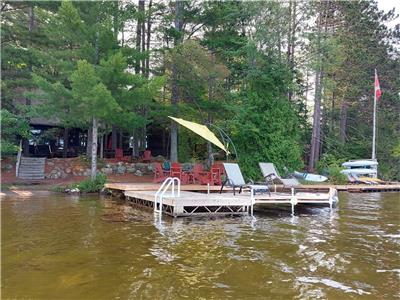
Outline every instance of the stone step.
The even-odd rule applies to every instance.
[[[19,173],[17,174],[22,175],[44,175],[44,172],[40,171],[27,171],[23,170],[25,171],[19,171]]]
[[[40,165],[20,165],[20,169],[23,168],[42,168],[46,167],[42,164]]]
[[[40,165],[20,165],[20,169],[23,168],[43,168],[46,166],[42,164]]]
[[[45,163],[45,161],[35,161],[25,160],[21,160],[20,163]]]
[[[17,175],[20,176],[44,176],[44,173],[42,172],[21,172]]]
[[[45,167],[45,163],[46,159],[44,158],[38,158],[22,157],[20,162],[18,178],[25,180],[40,180],[45,178],[45,173],[44,175]]]
[[[20,176],[17,178],[21,179],[28,180],[35,180],[44,179],[44,176]]]

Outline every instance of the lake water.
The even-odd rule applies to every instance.
[[[249,217],[182,219],[163,218],[162,224],[155,220],[152,212],[130,207],[107,198],[92,196],[75,197],[60,195],[49,195],[25,197],[7,196],[2,198],[2,299],[248,299],[391,299],[400,298],[400,193],[379,193],[355,194],[341,193],[339,207],[331,213],[327,207],[296,209],[296,216],[291,218],[290,209],[266,209],[255,213],[255,220]]]

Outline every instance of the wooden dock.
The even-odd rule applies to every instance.
[[[338,191],[345,191],[353,193],[376,192],[400,192],[400,183],[395,183],[391,184],[370,185],[364,184],[342,185],[330,185],[326,184],[316,185],[303,185],[295,189],[302,192],[317,192],[322,190],[326,190],[330,188],[334,188]],[[154,191],[158,189],[160,185],[152,183],[106,183],[105,187],[111,190],[118,191]],[[209,191],[207,185],[190,184],[192,185],[181,185],[181,191],[205,192]],[[220,192],[220,186],[209,186],[210,192]],[[282,191],[283,186],[279,185],[274,186],[270,186],[273,192],[275,187],[277,191]],[[222,190],[225,192],[229,192],[232,190],[226,187]]]
[[[325,187],[327,188],[329,187],[334,188],[339,191],[344,191],[352,193],[356,193],[377,192],[400,192],[400,183],[394,183],[392,184],[381,184],[377,185],[371,184],[373,185],[363,184],[341,185],[323,185],[325,184],[317,185],[304,185],[299,188],[304,189],[309,189],[307,190],[320,189]]]
[[[224,188],[220,195],[220,186],[188,185],[184,185],[180,186],[180,194],[169,191],[162,195],[162,200],[158,200],[157,191],[161,185],[147,183],[143,184],[109,183],[105,185],[113,194],[122,197],[129,203],[135,205],[146,206],[158,211],[175,217],[184,216],[237,215],[242,215],[253,214],[254,206],[262,206],[274,204],[285,204],[291,206],[293,214],[294,212],[294,207],[299,204],[324,204],[331,207],[337,203],[338,199],[336,190],[332,188],[314,188],[314,192],[300,191],[294,193],[289,189],[278,192],[264,193],[262,194],[258,193],[254,194],[250,190],[246,190],[242,193],[233,195],[231,188]]]

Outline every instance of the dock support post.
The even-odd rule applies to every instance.
[[[254,190],[255,189],[251,188],[251,215],[253,218],[254,206],[255,201],[254,198]]]
[[[292,193],[290,201],[291,204],[292,216],[294,216],[294,207],[297,203],[297,198],[295,197],[294,188],[291,188],[291,195]]]
[[[207,194],[210,194],[210,185],[211,184],[207,183]]]

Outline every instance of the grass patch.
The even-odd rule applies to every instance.
[[[93,181],[91,178],[84,179],[83,181],[77,183],[73,183],[68,185],[58,185],[51,187],[51,191],[58,193],[62,193],[67,189],[73,189],[77,188],[80,192],[87,193],[93,193],[101,191],[107,179],[106,175],[102,173],[99,173]]]
[[[76,184],[71,188],[78,188],[81,192],[90,193],[94,192],[98,192],[103,188],[105,183],[107,179],[106,175],[102,173],[99,173],[95,178],[93,181],[90,177]]]

